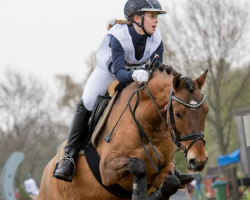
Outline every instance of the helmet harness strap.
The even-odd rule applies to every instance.
[[[142,29],[146,35],[150,37],[151,35],[152,34],[148,34],[145,29],[144,26],[144,14],[142,14],[141,17],[141,24],[138,23],[133,20],[131,21],[134,23],[141,28],[142,28]]]

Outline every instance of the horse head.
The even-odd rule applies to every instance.
[[[184,77],[174,71],[171,67],[163,65],[159,67],[161,72],[153,73],[152,79],[149,83],[149,88],[152,80],[151,88],[150,90],[155,99],[161,99],[161,102],[158,102],[159,108],[163,114],[167,129],[172,140],[176,145],[184,154],[186,158],[186,164],[188,168],[193,171],[202,171],[208,159],[205,149],[205,141],[203,132],[205,128],[205,119],[208,111],[208,107],[205,101],[205,96],[201,92],[202,87],[204,86],[208,70],[198,78],[194,80],[188,77]],[[158,88],[158,92],[154,93],[153,91],[156,90],[154,82],[159,81]],[[171,73],[173,76],[166,75]],[[162,100],[164,96],[165,100]]]

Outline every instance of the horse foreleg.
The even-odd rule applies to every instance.
[[[129,169],[133,177],[133,187],[132,200],[148,200],[147,193],[147,184],[146,171],[144,161],[143,161],[139,159],[130,159],[129,164]]]
[[[180,186],[180,182],[178,178],[174,175],[170,175],[166,176],[161,187],[153,193],[148,197],[147,194],[147,188],[146,171],[144,163],[141,159],[135,158],[115,157],[117,158],[110,159],[109,162],[106,162],[105,168],[101,168],[101,172],[102,180],[103,184],[107,185],[114,184],[118,183],[126,178],[130,175],[134,176],[133,177],[133,189],[132,200],[168,200],[171,195],[175,194],[178,190]]]
[[[113,184],[115,184],[119,182],[126,177],[131,174],[128,166],[129,164],[129,158],[121,157],[112,157],[114,158],[104,159],[106,160],[101,159],[100,164],[100,172],[102,180],[102,183],[107,186]]]
[[[179,179],[174,175],[167,175],[162,185],[158,190],[154,192],[149,196],[148,200],[169,200],[170,196],[176,193],[181,185]]]
[[[133,159],[135,160],[130,160],[129,167],[129,168],[133,176],[133,191],[132,200],[169,200],[170,196],[171,196],[177,192],[181,184],[177,176],[172,174],[166,176],[162,185],[158,190],[154,192],[148,197],[147,194],[147,188],[146,171],[145,166],[143,161],[139,159]]]
[[[170,196],[171,196],[177,192],[181,184],[177,176],[169,174],[171,175],[166,176],[162,185],[158,190],[154,192],[148,197],[147,194],[147,185],[146,172],[145,165],[143,161],[139,159],[131,159],[129,162],[129,169],[131,173],[133,176],[133,189],[132,200],[169,200]]]
[[[146,171],[144,163],[141,159],[136,158],[114,157],[109,159],[104,162],[103,163],[101,159],[100,170],[102,179],[102,183],[107,186],[113,184],[120,184],[128,190],[132,190],[132,175],[133,177],[134,183],[134,187],[136,187],[136,185],[141,185],[143,184],[138,184],[136,183],[141,183],[142,181],[146,182]],[[146,185],[145,187],[145,192],[146,190]],[[141,191],[141,186],[140,189]]]

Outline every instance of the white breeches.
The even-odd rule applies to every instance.
[[[86,83],[82,97],[84,106],[85,106],[87,110],[92,111],[93,111],[97,98],[100,94],[102,96],[106,94],[109,86],[114,80],[116,80],[115,76],[108,71],[97,66],[96,66],[94,70],[91,74]]]

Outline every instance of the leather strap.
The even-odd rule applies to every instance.
[[[108,186],[103,185],[102,182],[102,181],[99,168],[100,158],[97,151],[96,150],[92,145],[93,144],[89,144],[89,145],[84,147],[85,156],[88,164],[93,174],[99,183],[109,192],[118,197],[123,198],[131,198],[132,196],[132,191],[129,191],[121,187],[120,185],[116,184]]]

